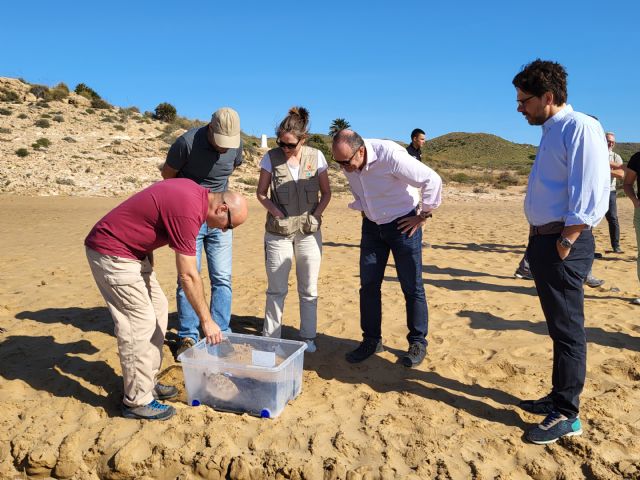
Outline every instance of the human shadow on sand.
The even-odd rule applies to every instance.
[[[360,246],[359,244],[341,243],[329,241],[323,241],[323,247],[355,247],[359,248]]]
[[[513,279],[513,276],[509,276],[497,275],[487,272],[479,272],[468,270],[449,267],[443,268],[433,265],[423,265],[423,273],[435,275],[449,275],[453,277],[489,277],[501,279]]]
[[[483,396],[506,406],[517,405],[520,399],[503,391],[479,385],[469,385],[454,379],[444,377],[435,372],[424,371],[422,367],[411,369],[404,367],[399,361],[405,351],[385,347],[385,350],[395,355],[397,361],[391,361],[378,355],[374,355],[360,364],[351,364],[346,361],[345,354],[358,346],[359,341],[334,337],[319,333],[316,340],[319,349],[316,353],[304,355],[304,370],[314,370],[322,379],[329,380],[334,379],[344,383],[357,384],[366,384],[380,393],[393,392],[409,392],[427,399],[446,404],[452,407],[461,409],[478,418],[525,430],[527,425],[514,410],[503,408],[497,408],[482,400]],[[239,324],[234,327],[235,333],[260,334],[254,326]],[[282,338],[298,339],[298,329],[283,325]],[[472,396],[478,398],[469,398],[465,395]],[[424,365],[428,365],[428,357]]]
[[[57,397],[66,398],[72,397],[95,407],[102,407],[111,416],[119,414],[115,410],[121,394],[121,379],[106,362],[88,360],[77,355],[93,355],[99,351],[88,340],[81,340],[58,344],[52,336],[9,336],[0,343],[0,377],[9,380],[21,380],[37,391],[46,391]],[[97,387],[101,387],[107,394],[101,395],[85,387],[76,378],[80,378]]]
[[[428,278],[424,280],[426,284],[453,291],[486,291],[500,293],[511,293],[537,296],[537,292],[534,286],[529,287],[509,285],[498,285],[489,283],[479,282],[474,280],[452,279],[438,279]],[[383,281],[398,282],[397,277],[385,276]]]
[[[526,247],[521,244],[514,245],[508,244],[484,243],[479,244],[473,243],[448,242],[444,244],[436,244],[432,245],[432,249],[455,250],[481,252],[503,253],[518,254],[522,255],[525,253]]]
[[[73,326],[85,332],[96,331],[114,336],[114,325],[108,309],[105,307],[82,308],[78,307],[67,307],[65,308],[47,308],[36,311],[23,311],[16,314],[15,318],[23,320],[33,320],[41,323],[50,324],[60,323],[60,324]]]
[[[548,336],[548,330],[545,322],[534,322],[526,320],[508,320],[486,312],[464,310],[457,313],[458,317],[469,318],[471,328],[478,329],[501,331],[516,330],[522,330],[541,335]],[[636,337],[620,332],[610,332],[598,327],[585,327],[586,335],[588,343],[594,343],[603,346],[615,348],[621,348],[633,351],[640,351],[640,337]]]

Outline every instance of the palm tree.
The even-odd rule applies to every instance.
[[[330,127],[329,134],[330,137],[332,137],[341,130],[350,128],[350,123],[343,118],[336,118],[332,123]]]

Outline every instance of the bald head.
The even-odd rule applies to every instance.
[[[225,230],[235,228],[239,226],[245,222],[248,216],[248,208],[246,198],[237,192],[228,191],[222,192],[209,193],[209,208],[207,218],[207,223],[210,228],[218,228]]]
[[[343,129],[338,132],[333,138],[333,148],[341,144],[346,144],[352,152],[364,145],[364,141],[360,135],[354,131],[349,129]]]

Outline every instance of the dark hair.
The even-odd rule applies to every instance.
[[[423,130],[419,128],[415,128],[411,133],[411,137],[410,138],[412,139],[421,134],[423,135],[427,135],[426,134]]]
[[[539,97],[548,92],[553,93],[554,99],[554,104],[557,106],[563,105],[567,100],[567,73],[564,67],[558,63],[550,61],[544,61],[540,59],[536,60],[524,66],[520,72],[515,76],[512,82],[514,86],[522,91]]]
[[[283,133],[290,133],[296,136],[300,140],[308,137],[309,117],[309,111],[303,107],[292,107],[289,111],[287,116],[283,119],[277,128],[275,133],[278,139]]]
[[[342,143],[346,143],[350,148],[352,152],[354,152],[361,147],[364,146],[364,141],[362,137],[356,132],[348,129],[344,129],[339,131],[334,135],[333,140],[333,144]]]

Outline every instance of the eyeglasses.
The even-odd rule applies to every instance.
[[[337,160],[334,156],[334,161],[340,165],[342,166],[346,166],[349,165],[357,153],[359,152],[360,148],[357,148],[356,150],[350,158],[346,160]]]
[[[517,100],[518,107],[524,107],[527,102],[531,99],[535,97],[536,97],[536,95],[532,95],[524,99],[521,99]]]
[[[282,142],[279,138],[278,140],[277,138],[276,143],[280,148],[295,149],[299,144],[301,140],[300,138],[296,143],[288,143]]]
[[[234,227],[232,223],[231,217],[231,213],[228,205],[225,201],[221,202],[227,207],[227,219],[228,221],[225,230],[232,230]]]

